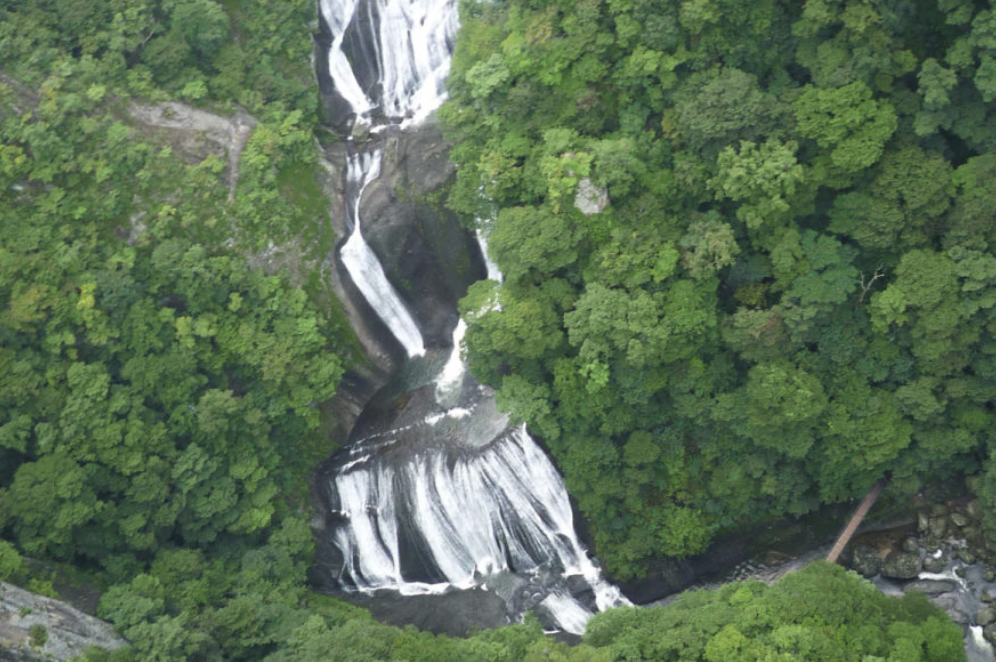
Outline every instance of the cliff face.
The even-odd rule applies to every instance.
[[[428,124],[414,131],[393,133],[376,139],[383,152],[380,177],[367,186],[359,207],[363,236],[379,259],[389,280],[415,318],[428,350],[448,352],[457,320],[457,303],[471,283],[487,276],[480,250],[472,235],[460,224],[455,214],[443,207],[441,190],[455,170],[448,157],[449,148],[436,125]],[[363,407],[399,370],[405,356],[399,344],[363,297],[340,262],[337,251],[330,256],[333,290],[342,303],[368,360],[347,373],[335,403],[340,439],[345,439]],[[325,154],[332,202],[331,221],[341,244],[352,232],[344,200],[346,163],[349,149],[371,149],[373,145],[341,142],[329,148]]]
[[[15,660],[68,660],[74,656],[81,655],[88,647],[95,646],[109,650],[124,646],[126,642],[117,636],[110,624],[88,615],[60,601],[32,593],[7,583],[0,582],[0,661]]]
[[[452,212],[445,208],[441,188],[454,173],[454,167],[449,160],[449,147],[435,125],[426,125],[415,131],[391,135],[385,138],[381,177],[368,186],[361,204],[361,213],[364,237],[379,257],[389,279],[414,314],[428,349],[450,348],[452,331],[457,322],[457,301],[464,296],[470,284],[486,276],[478,245]]]

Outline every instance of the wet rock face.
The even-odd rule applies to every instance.
[[[449,346],[456,321],[457,301],[464,296],[470,284],[486,276],[480,251],[472,236],[459,222],[455,214],[444,207],[442,197],[437,193],[455,171],[448,158],[449,148],[435,125],[425,125],[416,131],[391,135],[385,141],[380,177],[366,188],[360,207],[363,235],[380,260],[390,281],[414,315],[428,348]]]
[[[318,83],[320,111],[322,122],[337,132],[343,134],[347,134],[355,117],[349,104],[335,89],[329,74],[328,52],[334,39],[325,20],[319,20],[319,30],[314,36],[314,56],[316,79]]]
[[[450,636],[466,636],[476,629],[491,629],[508,624],[505,612],[505,602],[495,593],[478,589],[456,590],[439,595],[403,596],[385,591],[371,597],[360,594],[337,595],[357,605],[370,609],[373,617],[379,621],[400,626],[411,624],[419,629]]]
[[[362,233],[381,263],[390,282],[414,316],[428,349],[449,347],[457,316],[457,301],[464,296],[469,285],[487,275],[479,248],[470,233],[460,225],[454,213],[443,208],[440,190],[455,171],[448,157],[449,149],[436,126],[428,123],[417,130],[381,137],[383,153],[380,177],[368,185],[360,205]],[[362,409],[401,367],[405,353],[353,283],[336,252],[330,256],[332,288],[343,307],[369,363],[358,363],[347,373],[333,403],[335,421],[342,421],[334,437],[346,440]],[[326,190],[332,200],[331,221],[337,236],[344,241],[353,230],[344,198],[346,165],[350,149],[358,147],[340,142],[328,148],[324,165],[329,174]]]

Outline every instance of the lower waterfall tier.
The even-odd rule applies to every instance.
[[[512,619],[533,608],[548,615],[552,626],[579,633],[591,612],[621,603],[619,591],[602,580],[575,534],[569,497],[554,466],[524,428],[506,429],[484,448],[438,445],[420,448],[410,454],[383,452],[398,441],[388,432],[358,443],[335,476],[330,476],[332,539],[344,558],[339,583],[349,590],[391,589],[405,595],[439,593],[456,588],[489,587],[505,599]],[[417,428],[462,424],[476,428],[474,408],[455,407],[445,413],[426,416],[422,422],[394,432],[419,435]]]

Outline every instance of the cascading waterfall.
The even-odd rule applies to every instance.
[[[370,461],[337,476],[336,485],[343,509],[347,509],[350,526],[337,528],[334,539],[348,561],[345,574],[360,589],[393,588],[405,594],[439,592],[451,586],[474,586],[478,577],[508,570],[521,573],[534,572],[545,564],[555,563],[564,573],[595,577],[595,571],[574,534],[571,507],[556,470],[522,427],[502,432],[501,437],[477,452],[453,456],[442,449],[419,453],[401,465]],[[412,527],[404,540],[398,523],[403,521]],[[609,591],[604,597],[613,601]]]
[[[506,600],[509,618],[518,618],[530,608],[546,614],[551,625],[579,634],[593,611],[626,602],[617,589],[605,582],[577,538],[568,494],[554,466],[523,427],[509,428],[507,416],[497,411],[492,392],[468,375],[459,350],[466,324],[461,320],[455,329],[449,357],[419,358],[435,376],[411,388],[400,404],[370,427],[338,455],[328,489],[332,540],[344,559],[336,574],[345,590],[393,589],[404,595],[438,593],[457,587],[487,586]],[[455,0],[321,0],[321,11],[333,38],[329,52],[329,70],[334,86],[361,124],[384,118],[394,121],[371,129],[416,124],[441,104],[457,22]],[[418,326],[361,234],[360,203],[364,189],[380,175],[381,153],[378,148],[352,146],[347,171],[347,206],[352,214],[352,230],[339,255],[360,292],[412,358],[427,354]],[[487,256],[489,277],[502,278]],[[486,257],[484,236],[477,234]]]
[[[376,108],[386,119],[403,120],[402,127],[420,123],[441,104],[445,97],[445,83],[458,24],[456,0],[320,0],[321,12],[334,37],[329,52],[329,71],[336,89],[363,122],[369,121],[369,116]]]
[[[340,252],[342,262],[366,300],[371,303],[375,311],[403,346],[410,357],[420,356],[425,353],[424,343],[416,322],[388,280],[380,263],[373,251],[364,240],[361,232],[360,201],[363,191],[369,183],[379,176],[381,156],[379,151],[352,155],[347,170],[347,187],[350,192],[355,191],[355,198],[352,202],[353,218],[353,230]]]

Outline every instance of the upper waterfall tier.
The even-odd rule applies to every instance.
[[[368,122],[375,110],[389,120],[419,123],[445,100],[445,83],[458,24],[456,0],[320,0],[320,9],[333,38],[329,53],[329,72],[335,88],[358,117]]]

